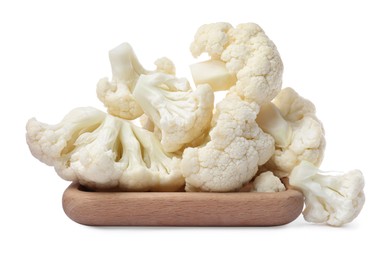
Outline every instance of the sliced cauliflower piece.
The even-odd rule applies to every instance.
[[[160,58],[155,61],[156,71],[149,71],[143,68],[143,67],[138,60],[130,44],[126,43],[123,43],[110,51],[108,52],[112,70],[112,78],[110,82],[108,78],[103,78],[98,82],[96,91],[99,98],[107,108],[110,114],[126,119],[134,119],[142,115],[143,111],[134,98],[132,92],[137,81],[140,75],[145,74],[149,74],[157,72],[161,72],[169,74],[175,74],[175,67],[172,61],[167,58]]]
[[[238,190],[253,178],[257,172],[258,166],[264,164],[272,155],[274,151],[274,141],[271,136],[262,132],[255,120],[260,107],[257,104],[244,101],[234,93],[229,93],[221,102],[217,104],[216,111],[213,121],[214,126],[210,132],[208,142],[199,147],[185,149],[180,164],[181,171],[186,179],[186,191],[207,191],[222,192]]]
[[[326,223],[333,226],[340,226],[350,222],[358,216],[364,204],[365,200],[364,191],[364,179],[360,170],[353,170],[341,175],[325,175],[314,165],[306,161],[302,161],[299,165],[294,168],[289,177],[289,184],[303,192],[306,206],[303,212],[305,220],[309,222],[320,223]]]
[[[79,108],[72,110],[58,125],[48,125],[33,119],[28,120],[26,138],[31,151],[36,158],[49,165],[54,166],[60,177],[70,181],[78,181],[83,185],[92,189],[113,189],[118,188],[129,191],[176,191],[184,185],[184,178],[178,170],[177,161],[172,154],[163,152],[160,142],[156,138],[153,133],[138,127],[129,121],[112,116],[92,108]]]
[[[159,131],[158,136],[161,136],[161,143],[165,151],[170,152],[175,152],[207,133],[210,127],[214,105],[214,95],[212,89],[207,85],[199,85],[193,92],[187,80],[183,78],[176,78],[175,76],[162,73],[155,73],[148,75],[142,75],[139,79],[134,89],[133,94],[144,111],[154,125]]]
[[[315,107],[311,102],[301,97],[291,88],[284,88],[273,101],[263,105],[257,118],[257,122],[263,131],[273,136],[275,140],[275,153],[266,165],[266,167],[274,172],[279,177],[287,177],[291,170],[303,160],[308,161],[318,166],[321,164],[323,157],[326,143],[324,134],[324,130],[322,125],[315,115]]]
[[[229,23],[214,23],[201,26],[196,33],[190,49],[194,57],[197,57],[204,52],[209,54],[211,60],[190,66],[195,83],[209,83],[215,91],[231,89],[235,91],[240,97],[249,102],[255,101],[259,105],[270,101],[277,95],[281,88],[282,83],[283,65],[282,61],[275,45],[266,35],[262,29],[257,24],[251,23],[238,24],[235,29]]]
[[[253,182],[252,188],[251,192],[278,192],[285,191],[286,189],[284,185],[279,178],[274,175],[271,171],[267,171],[262,173],[257,177],[255,179]]]

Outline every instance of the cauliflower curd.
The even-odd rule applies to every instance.
[[[303,214],[307,221],[337,226],[350,222],[357,217],[364,204],[364,177],[358,169],[339,176],[326,176],[319,170],[325,151],[325,137],[323,125],[317,117],[314,103],[300,96],[293,88],[282,88],[283,63],[275,44],[270,40],[261,27],[254,23],[243,23],[236,26],[223,22],[204,24],[198,28],[189,50],[195,59],[205,53],[210,57],[189,66],[195,86],[191,86],[188,79],[176,76],[175,64],[166,57],[155,59],[155,70],[147,70],[142,66],[130,44],[124,42],[108,52],[112,77],[99,79],[96,88],[97,97],[107,109],[107,113],[91,107],[82,107],[71,110],[58,124],[51,125],[40,122],[33,118],[28,121],[26,127],[26,141],[33,156],[55,169],[59,176],[68,181],[75,181],[90,189],[101,191],[176,191],[199,192],[259,192],[284,192],[286,188],[298,190],[304,194],[306,207]],[[218,103],[214,104],[215,91],[226,91]],[[136,126],[135,119],[141,123],[142,127]]]

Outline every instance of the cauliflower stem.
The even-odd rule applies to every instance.
[[[110,114],[126,119],[135,119],[142,115],[143,113],[142,109],[134,98],[132,93],[140,75],[151,74],[157,72],[161,73],[174,74],[175,70],[174,64],[166,57],[155,60],[156,71],[149,71],[143,68],[130,44],[126,43],[122,43],[122,44],[109,51],[109,59],[111,64],[112,76],[111,82],[108,78],[103,78],[98,81],[96,92],[98,97],[107,108]]]

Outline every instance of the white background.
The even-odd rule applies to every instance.
[[[266,1],[167,1],[110,1],[62,1],[1,1],[0,6],[0,103],[1,109],[0,148],[1,167],[0,210],[0,259],[21,259],[32,258],[73,259],[89,257],[95,259],[151,258],[210,259],[236,258],[268,259],[287,258],[316,259],[369,258],[382,259],[389,255],[385,236],[389,233],[389,194],[387,186],[389,179],[389,119],[390,55],[389,10],[384,1]],[[58,177],[52,169],[32,157],[25,142],[25,124],[30,117],[35,117],[44,122],[57,124],[70,109],[79,106],[92,106],[103,109],[95,94],[95,86],[98,79],[111,74],[107,51],[125,41],[131,43],[145,67],[153,69],[153,61],[160,56],[168,56],[175,62],[179,76],[188,75],[188,64],[195,62],[187,49],[198,26],[214,21],[225,21],[235,24],[248,21],[258,23],[276,44],[284,62],[284,86],[293,87],[303,96],[312,100],[317,106],[318,116],[323,122],[326,130],[327,144],[326,156],[322,166],[324,170],[346,170],[358,168],[363,171],[366,181],[366,204],[360,216],[351,224],[338,228],[306,223],[301,217],[289,225],[270,228],[154,228],[133,227],[103,228],[82,226],[71,221],[63,212],[61,204],[62,193],[69,184]]]

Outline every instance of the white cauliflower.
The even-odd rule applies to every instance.
[[[134,89],[133,94],[149,119],[153,122],[154,127],[158,129],[158,135],[161,135],[161,143],[165,151],[170,152],[175,152],[190,144],[199,137],[203,137],[209,130],[213,112],[214,104],[214,94],[209,85],[199,85],[193,92],[187,80],[183,78],[176,78],[175,76],[162,73],[155,73],[148,75],[141,75]]]
[[[305,209],[303,213],[305,220],[309,222],[320,223],[326,223],[333,226],[340,226],[350,222],[358,216],[364,204],[365,200],[364,191],[364,179],[360,170],[353,170],[341,175],[323,175],[319,169],[314,165],[306,161],[302,161],[299,165],[294,168],[289,177],[289,184],[303,192],[305,199]]]
[[[153,133],[138,127],[126,120],[111,116],[92,108],[78,108],[71,111],[59,124],[51,125],[41,123],[34,119],[29,120],[26,127],[27,131],[26,139],[32,153],[36,158],[49,165],[54,166],[59,176],[70,181],[79,181],[82,185],[94,189],[109,189],[118,188],[131,191],[146,191],[151,190],[155,191],[166,190],[174,191],[180,189],[184,184],[184,179],[179,171],[173,156],[163,151],[160,143]]]
[[[272,155],[274,151],[274,141],[272,137],[262,132],[255,120],[260,107],[257,104],[244,101],[234,93],[230,93],[216,106],[216,113],[213,120],[214,126],[210,132],[209,141],[200,147],[193,148],[189,147],[184,150],[180,166],[186,181],[186,191],[212,191],[221,192],[238,190],[253,178],[257,172],[258,166],[264,164]]]
[[[286,189],[284,185],[279,178],[274,175],[271,171],[266,171],[257,176],[253,182],[252,187],[252,192],[278,192],[285,191]]]
[[[122,190],[137,191],[179,191],[184,185],[184,179],[179,169],[178,163],[178,159],[171,154],[165,152],[156,136],[152,132],[148,131],[129,123],[123,123],[121,139],[123,150],[122,161],[126,163],[127,167],[119,179],[119,185]]]
[[[26,138],[27,143],[33,156],[49,166],[54,166],[55,169],[59,176],[66,180],[72,181],[76,179],[76,175],[73,170],[69,168],[69,162],[71,153],[75,148],[74,144],[77,138],[84,133],[91,132],[98,128],[106,117],[105,113],[89,107],[81,108],[77,108],[68,113],[59,124],[51,125],[39,122],[34,117],[28,121],[26,127],[27,131]]]
[[[238,24],[235,29],[229,23],[214,23],[201,26],[196,33],[190,49],[195,58],[205,52],[209,54],[212,60],[192,65],[191,67],[192,73],[195,83],[199,84],[204,83],[210,84],[214,90],[226,90],[230,88],[238,94],[244,100],[250,102],[255,101],[258,105],[271,101],[279,92],[282,84],[283,64],[276,47],[259,26],[253,23]]]
[[[156,60],[155,65],[157,66],[156,71],[149,71],[143,68],[143,67],[138,60],[130,44],[126,43],[123,43],[110,51],[108,52],[112,70],[112,78],[110,82],[108,78],[103,78],[98,82],[96,92],[98,97],[107,108],[110,114],[126,119],[134,119],[142,115],[143,111],[134,98],[132,92],[137,81],[140,75],[145,74],[149,74],[157,72],[161,72],[171,74],[175,74],[175,67],[171,60],[164,57]]]
[[[284,88],[272,102],[267,103],[262,106],[257,118],[257,122],[263,131],[273,136],[275,140],[275,153],[265,167],[270,169],[279,177],[287,177],[291,170],[303,160],[308,161],[318,166],[321,164],[324,155],[325,145],[324,129],[320,121],[316,118],[314,105],[309,101],[301,97],[291,88]]]

